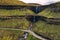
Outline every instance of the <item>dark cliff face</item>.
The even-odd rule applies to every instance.
[[[39,6],[33,6],[29,8],[36,13],[36,14],[42,11],[47,8],[51,8],[51,10],[54,10],[60,11],[60,2],[56,3],[55,3],[48,5],[41,6],[43,5]],[[55,11],[55,12],[56,12],[57,11]]]
[[[30,16],[29,18],[27,17],[26,19],[31,22],[33,23],[39,21],[39,20],[46,21],[45,19],[48,19],[46,17],[42,16]]]
[[[34,7],[30,7],[30,11],[31,10],[37,14],[38,13],[44,10],[44,9],[48,7],[49,6],[32,6]]]
[[[27,8],[31,10],[37,14],[38,13],[42,11],[46,8],[48,7],[46,6],[27,6],[15,5],[0,5],[0,9],[6,9],[10,10],[15,9],[20,9]]]

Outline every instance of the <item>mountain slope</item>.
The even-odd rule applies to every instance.
[[[59,38],[60,34],[60,30],[59,32],[60,28],[60,25],[50,24],[49,24],[45,22],[40,20],[41,21],[36,22],[34,28],[33,26],[33,31],[44,36],[49,38],[53,40],[60,40],[60,36]],[[46,9],[39,13],[38,15],[45,16],[49,18],[60,18],[60,10],[59,12],[60,8],[60,3],[56,3],[49,5]]]
[[[21,1],[15,0],[0,0],[0,5],[18,5],[29,6],[35,6],[40,4],[32,3],[25,3]]]
[[[49,5],[48,6],[47,8],[38,14],[38,15],[45,16],[49,18],[54,17],[60,18],[60,2],[58,3],[57,3]]]
[[[16,0],[0,0],[0,5],[17,5],[26,4],[24,2]]]

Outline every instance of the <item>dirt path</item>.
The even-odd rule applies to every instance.
[[[0,28],[0,30],[13,30],[17,31],[15,30],[19,31],[28,32],[29,33],[35,37],[41,40],[48,40],[36,34],[32,31],[30,30],[26,30],[18,29],[6,28]],[[27,34],[26,33],[26,35],[27,35]]]

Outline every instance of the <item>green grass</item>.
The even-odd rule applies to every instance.
[[[0,30],[0,40],[18,40],[19,36],[22,37],[24,33],[25,32],[20,31],[16,31],[4,30]]]
[[[29,35],[27,39],[28,40],[41,40],[39,39],[38,39],[33,36],[29,34]]]
[[[39,13],[37,14],[43,16],[50,18],[60,18],[60,12],[52,12],[54,11],[51,12],[50,8],[46,8],[46,9]]]
[[[15,28],[26,29],[29,27],[29,22],[24,18],[22,19],[16,19],[4,20],[0,20],[0,27],[7,28]]]
[[[60,40],[60,25],[48,24],[46,22],[42,21],[38,21],[37,23],[36,21],[34,28],[33,26],[33,31],[37,32],[37,33],[50,38],[53,40]]]
[[[22,29],[28,29],[29,25],[29,22],[24,18],[22,19],[14,19],[4,20],[0,20],[0,28],[14,28],[19,29],[17,28]],[[22,37],[24,32],[20,31],[16,31],[8,30],[0,30],[0,40],[18,40],[18,36]],[[0,17],[4,16],[8,16],[19,15],[17,16],[29,14],[33,15],[35,13],[33,12],[32,11],[28,9],[24,10],[25,9],[19,10],[20,9],[12,10],[0,9]]]
[[[0,0],[0,5],[21,5],[26,4],[24,2],[17,0]]]
[[[33,12],[32,11],[28,9],[24,10],[24,9],[19,10],[19,9],[12,10],[0,9],[0,17],[3,16],[8,16],[19,15],[25,15],[29,14],[33,15],[35,13]]]
[[[53,40],[60,40],[60,25],[48,24],[46,22],[39,20],[41,21],[36,22],[35,25],[32,30],[36,32],[37,32],[37,33],[50,38]],[[57,12],[51,11],[52,9],[48,7],[49,8],[47,8],[41,12],[37,14],[43,16],[50,18],[60,18],[60,12]]]

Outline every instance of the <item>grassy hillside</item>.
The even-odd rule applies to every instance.
[[[17,0],[0,0],[0,5],[17,5],[26,4],[24,2]]]
[[[48,24],[46,22],[42,21],[38,21],[37,24],[36,22],[34,28],[33,26],[33,31],[44,36],[52,39],[53,40],[60,40],[60,25]]]
[[[24,32],[20,31],[16,31],[6,30],[0,30],[0,40],[19,40],[19,38],[23,36]]]
[[[4,20],[0,20],[0,28],[6,28],[19,29],[26,29],[24,30],[28,29],[29,25],[29,22],[24,18],[22,19],[16,19]],[[15,31],[8,29],[10,30],[0,30],[0,40],[17,40],[21,38],[22,38],[22,37],[24,34],[24,32],[20,31],[13,30]]]
[[[41,21],[36,22],[35,25],[32,30],[37,33],[43,35],[43,36],[51,38],[53,40],[60,40],[60,25],[48,24],[46,22],[39,20]],[[41,12],[37,14],[43,16],[50,18],[60,18],[60,10],[59,12],[60,8],[60,3],[55,3],[57,4],[54,4],[48,7],[44,10]]]
[[[18,0],[0,0],[0,5],[17,5],[28,6],[35,6],[40,4],[35,4],[31,3],[33,4],[30,3],[28,4]]]
[[[8,20],[10,19],[6,20],[0,20],[0,29],[1,27],[4,28],[15,28],[20,29],[18,28],[23,29],[28,29],[29,26],[29,22],[24,18],[22,19],[12,19]],[[3,26],[3,24],[4,24],[4,25]]]
[[[37,15],[39,15],[44,16],[50,18],[60,18],[60,12],[55,12],[50,10],[50,8],[48,8],[44,10]]]
[[[38,13],[38,15],[45,16],[49,18],[60,18],[60,1],[59,3],[53,4],[52,4],[44,10],[42,12]]]
[[[0,17],[3,16],[8,16],[19,15],[17,16],[21,15],[25,15],[29,14],[33,15],[35,13],[28,9],[19,9],[21,10],[18,9],[12,10],[0,9]]]
[[[23,29],[28,29],[29,25],[29,22],[24,18],[22,19],[12,19],[4,20],[0,20],[0,28],[10,28]],[[6,30],[0,30],[0,40],[17,40],[23,36],[24,32],[18,31]],[[33,15],[35,13],[31,11],[32,10],[26,9],[22,8],[24,9],[16,9],[12,10],[4,9],[0,9],[0,17],[5,16],[11,16],[16,15],[14,16],[19,15],[17,16],[23,15],[27,15],[28,14]]]
[[[35,23],[33,29],[32,27],[32,31],[37,32],[39,34],[41,34],[52,39],[53,40],[60,40],[60,25],[48,24],[46,22],[42,21],[39,21]],[[0,20],[0,27],[7,28],[14,28],[27,29],[29,26],[29,22],[24,18],[22,19],[16,19],[4,20]],[[19,31],[15,31],[7,30],[9,31],[5,30],[0,30],[0,40],[18,40],[19,36],[22,37],[22,36],[24,32]],[[25,9],[19,10],[20,9],[12,10],[0,9],[0,17],[5,16],[10,16],[17,15],[21,15],[32,14],[33,16],[34,12],[32,12],[32,11],[28,9],[24,10]],[[49,7],[47,8],[37,15],[45,16],[49,18],[55,17],[59,17],[60,19],[60,12],[56,12],[51,9],[51,7]],[[4,6],[6,2],[7,5],[13,4],[14,5],[15,3],[18,4],[16,3],[18,1],[16,0],[17,1],[13,0],[7,1],[9,0],[7,0],[3,2],[2,3],[3,0],[0,1],[1,5],[3,5],[4,3]],[[28,40],[40,40],[36,38],[30,35],[29,35],[27,39]],[[12,1],[13,2],[9,2],[11,1]],[[20,3],[19,2],[19,4],[20,4]],[[24,3],[23,2],[23,4],[24,4]],[[14,1],[15,1],[15,2],[14,2]]]

